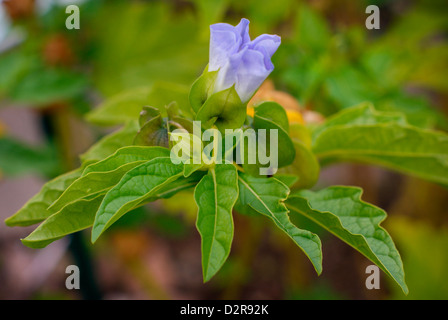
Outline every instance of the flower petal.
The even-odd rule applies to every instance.
[[[209,71],[216,71],[225,64],[229,56],[236,51],[239,47],[241,43],[241,38],[238,38],[233,26],[223,23],[219,23],[210,26],[210,40],[209,63]]]
[[[218,92],[230,88],[237,81],[237,77],[244,53],[248,50],[246,46],[244,49],[230,56],[224,66],[220,68],[215,84],[214,92]]]
[[[225,90],[234,85],[237,92],[243,102],[249,101],[249,99],[274,68],[271,58],[281,43],[281,38],[276,35],[270,35],[264,34],[251,41],[249,34],[249,20],[243,18],[237,26],[221,23],[215,24],[210,27],[211,32],[209,66],[208,71],[214,71],[219,70],[214,87],[214,92]]]
[[[275,35],[263,34],[258,37],[249,43],[249,48],[256,50],[260,50],[262,48],[266,49],[266,50],[270,58],[274,54],[280,45],[281,43],[281,39],[279,36]]]
[[[241,37],[242,41],[241,46],[242,46],[250,42],[249,30],[249,26],[248,28],[250,22],[248,19],[244,18],[242,18],[240,22],[235,28],[238,33]]]
[[[256,50],[248,49],[244,51],[237,73],[237,77],[235,89],[243,102],[248,101],[274,68],[269,58],[265,56],[262,52]]]
[[[243,18],[236,27],[226,23],[218,23],[210,26],[210,40],[209,63],[209,71],[215,71],[222,67],[226,64],[229,57],[239,51],[243,45],[250,43],[249,28],[248,30],[249,20]]]

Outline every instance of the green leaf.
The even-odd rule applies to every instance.
[[[175,129],[184,129],[191,133],[193,132],[193,126],[194,128],[193,121],[187,118],[177,117],[178,116],[171,118],[168,122],[169,125],[172,132]]]
[[[349,115],[366,109],[356,108],[335,117],[314,132],[313,137],[313,151],[321,161],[326,162],[339,160],[350,161],[356,161],[378,165],[435,182],[448,185],[448,137],[445,133],[421,129],[404,124],[401,117],[385,113],[378,113],[371,109],[368,117],[361,116],[356,118],[350,118]]]
[[[179,131],[170,133],[172,144],[171,152],[170,156],[178,162],[184,163],[184,176],[187,177],[196,171],[200,169],[205,166],[203,159],[209,158],[204,154],[203,149],[203,145],[202,141],[199,137],[184,130],[179,132]]]
[[[58,101],[62,101],[70,99],[80,95],[87,87],[87,79],[85,75],[71,72],[60,69],[51,69],[40,67],[35,70],[31,70],[19,81],[15,85],[10,91],[9,94],[12,100],[20,102],[41,105],[47,104]]]
[[[144,106],[142,109],[142,110],[139,115],[139,123],[140,127],[142,127],[149,121],[161,115],[161,113],[159,109],[152,107],[148,106]]]
[[[203,168],[204,166],[204,164],[185,164],[184,167],[183,173],[184,177],[188,177],[195,172]]]
[[[59,211],[50,216],[29,235],[25,239],[21,240],[23,244],[31,248],[42,248],[55,241],[69,234],[91,227],[94,220],[96,210],[97,210],[100,205],[103,198],[103,194],[92,199],[83,199],[77,202],[69,204]]]
[[[196,171],[192,173],[187,177],[182,177],[167,184],[161,187],[157,194],[149,198],[143,200],[139,205],[157,200],[158,199],[166,199],[170,198],[174,195],[180,191],[188,189],[197,185],[198,183],[206,173],[205,171]]]
[[[104,172],[113,170],[125,164],[137,161],[141,161],[144,160],[148,161],[154,158],[159,157],[167,157],[170,155],[170,151],[167,149],[162,147],[148,146],[127,146],[117,150],[116,152],[104,159],[88,166],[84,169],[83,174],[84,175],[91,172]]]
[[[61,164],[56,151],[53,145],[45,145],[38,148],[26,144],[22,142],[9,137],[2,137],[0,140],[0,171],[7,176],[16,176],[27,173],[33,172],[48,176],[54,176],[61,172]]]
[[[170,153],[168,149],[157,147],[126,147],[118,150],[116,153],[101,161],[88,166],[84,171],[81,177],[72,183],[57,200],[53,203],[49,209],[54,211],[58,211],[68,204],[72,203],[84,198],[100,194],[104,194],[119,182],[125,173],[143,163],[158,157],[168,157]]]
[[[72,233],[91,227],[94,221],[95,215],[104,197],[103,195],[97,195],[87,199],[83,199],[79,201],[69,204],[59,211],[53,214],[49,217],[25,239],[21,241],[26,245],[33,248],[41,248],[46,246],[52,242]],[[199,181],[203,174],[194,174],[187,179],[178,179],[160,189],[157,195],[138,204],[138,206],[144,205],[145,201],[171,197],[178,192],[193,187]]]
[[[284,232],[300,247],[310,260],[319,275],[322,271],[322,255],[321,242],[318,236],[306,230],[301,229],[295,226],[290,220],[288,213],[289,212],[284,203],[289,194],[289,189],[285,184],[274,178],[260,178],[254,177],[240,172],[238,180],[239,186],[239,205],[245,206],[249,206],[258,212],[270,218],[275,223],[278,228]]]
[[[193,110],[197,113],[204,104],[211,94],[212,93],[218,72],[219,71],[208,72],[208,65],[202,74],[193,84],[189,94],[189,101],[191,106]]]
[[[98,125],[112,125],[123,124],[130,120],[137,120],[144,106],[149,105],[159,110],[173,101],[176,101],[182,111],[188,114],[188,87],[178,84],[162,82],[158,82],[150,87],[143,87],[132,89],[111,97],[105,101],[87,115],[87,120]]]
[[[291,139],[288,134],[289,130],[288,118],[284,109],[278,104],[274,102],[265,102],[255,108],[254,121],[253,126],[256,131],[262,129],[268,130],[266,136],[267,142],[266,149],[270,150],[270,130],[277,130],[278,134],[278,143],[277,147],[278,157],[278,164],[279,168],[289,165],[295,160],[295,149]]]
[[[313,143],[321,133],[331,128],[341,126],[345,126],[387,124],[396,124],[405,126],[407,124],[405,116],[396,112],[382,112],[376,111],[371,103],[363,103],[339,112],[326,120],[323,124],[312,129],[312,138]]]
[[[297,140],[293,140],[293,144],[295,149],[295,158],[292,164],[286,167],[278,169],[278,174],[292,174],[297,177],[297,181],[289,187],[300,188],[309,188],[313,186],[317,181],[319,177],[320,169],[319,163],[317,159],[311,150],[306,147],[305,144]]]
[[[270,163],[266,164],[262,164],[258,161],[259,155],[263,153],[272,157],[277,156],[278,164],[278,169],[292,164],[296,156],[294,145],[288,133],[289,131],[289,125],[287,115],[284,109],[278,103],[272,102],[263,102],[255,108],[253,127],[257,136],[257,150],[249,145],[249,139],[241,139],[244,143],[245,159],[243,165],[244,171],[254,176],[260,176],[259,172],[260,168],[266,168],[273,165]],[[271,130],[276,130],[277,134],[277,143],[273,146],[271,146]],[[265,141],[259,138],[260,130],[266,130],[266,139]],[[255,156],[252,153],[252,157],[257,158],[257,162],[254,164],[250,163],[251,156],[250,153],[256,152]],[[275,154],[270,154],[271,148]]]
[[[311,132],[309,128],[306,125],[297,123],[294,123],[290,125],[290,133],[289,131],[290,136],[293,141],[297,141],[297,140],[304,144],[307,148],[311,148],[312,142]]]
[[[300,179],[295,175],[291,174],[277,174],[276,173],[275,178],[290,188]]]
[[[125,174],[118,184],[108,191],[95,217],[95,221],[92,230],[92,242],[95,242],[102,233],[116,221],[127,212],[146,199],[157,194],[162,187],[175,180],[183,174],[183,165],[174,165],[169,157],[163,158],[157,158],[138,166]]]
[[[220,164],[209,170],[208,174],[204,176],[195,189],[194,197],[198,207],[198,213],[196,225],[201,237],[202,262],[203,276],[204,282],[210,280],[219,270],[225,262],[230,252],[233,236],[233,224],[232,209],[235,204],[238,196],[237,170],[232,164]]]
[[[117,92],[143,84],[150,84],[160,80],[182,83],[188,85],[185,97],[188,98],[188,91],[192,81],[198,74],[198,72],[208,60],[208,41],[202,41],[199,37],[199,31],[209,31],[198,28],[198,16],[196,10],[185,10],[179,15],[169,2],[152,1],[147,3],[111,2],[94,12],[94,19],[89,20],[93,25],[88,27],[100,36],[95,38],[96,44],[95,58],[92,62],[95,70],[94,75],[95,84],[99,91],[108,94]],[[120,19],[120,29],[113,30],[100,21],[109,19]]]
[[[27,73],[31,66],[35,64],[36,60],[32,58],[28,55],[18,48],[20,50],[9,50],[9,52],[2,52],[0,62],[0,73],[2,76],[0,79],[0,94],[2,96],[13,88],[20,80],[23,75]]]
[[[134,144],[132,143],[138,131],[138,125],[136,121],[130,121],[122,128],[104,137],[92,146],[88,151],[81,155],[81,159],[84,165],[101,160],[107,157],[112,154],[120,148]]]
[[[313,53],[324,51],[328,47],[331,42],[331,34],[328,26],[325,20],[314,10],[309,7],[309,6],[302,3],[298,11],[297,17],[295,38],[301,48],[308,50]]]
[[[379,224],[386,218],[386,213],[379,208],[365,202],[361,200],[362,189],[353,187],[333,186],[322,190],[318,192],[304,191],[291,195],[286,202],[287,206],[293,213],[305,216],[333,234],[360,252],[374,263],[399,284],[406,295],[408,291],[404,278],[404,274],[403,265],[399,254],[390,236]]]
[[[100,125],[110,125],[123,124],[130,120],[137,120],[144,105],[148,104],[148,98],[151,88],[149,87],[139,87],[113,96],[107,99],[86,115],[86,118],[89,122]]]
[[[254,114],[254,124],[261,120],[268,121],[273,123],[288,133],[289,131],[289,124],[287,114],[284,108],[280,104],[270,101],[266,101],[268,102],[263,102],[255,107]],[[255,126],[259,127],[263,127],[263,122]]]
[[[197,112],[196,117],[196,121],[201,121],[204,128],[211,128],[214,124],[223,134],[226,129],[233,129],[240,128],[244,123],[246,119],[246,106],[242,102],[236,91],[234,86],[233,86],[225,90],[212,94]]]
[[[172,102],[176,102],[176,104],[182,115],[186,117],[188,116],[192,117],[192,113],[189,104],[188,96],[189,92],[189,86],[184,85],[176,83],[157,81],[153,86],[148,98],[148,103],[153,106],[160,109],[166,106],[169,107]]]
[[[428,99],[422,96],[413,96],[399,91],[390,95],[386,98],[382,99],[375,104],[377,109],[391,112],[392,111],[403,113],[410,124],[417,127],[430,129],[435,127],[439,128],[448,129],[448,119],[443,113],[432,106]]]
[[[373,80],[372,77],[352,65],[344,65],[327,74],[324,82],[325,90],[328,94],[329,98],[332,99],[332,103],[338,106],[338,109],[344,109],[361,103],[365,101],[375,101],[384,94],[384,89],[380,88],[381,83]]]
[[[50,212],[48,208],[63,192],[66,188],[76,180],[81,174],[81,170],[78,169],[58,177],[46,183],[39,192],[34,196],[16,213],[12,216],[6,219],[5,222],[8,226],[28,226],[42,221],[55,212]]]
[[[163,118],[159,115],[146,122],[141,128],[136,136],[134,140],[134,145],[153,146],[160,146],[168,148],[169,146],[168,130],[164,125]]]

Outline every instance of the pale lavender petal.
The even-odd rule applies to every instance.
[[[248,101],[263,82],[272,71],[274,66],[270,62],[266,64],[266,59],[262,52],[255,50],[249,49],[245,51],[238,69],[237,76],[236,85],[235,87],[238,94],[242,101],[244,102]]]
[[[281,43],[281,39],[279,36],[275,35],[263,34],[258,37],[249,43],[249,48],[257,50],[260,50],[260,48],[265,48],[270,58],[274,54],[280,45]]]
[[[226,64],[221,68],[219,72],[215,83],[215,87],[214,91],[217,92],[230,88],[237,80],[237,76],[242,60],[243,56],[247,49],[248,48],[244,48],[244,49],[229,57]]]
[[[271,58],[278,48],[281,42],[281,38],[276,35],[270,35],[264,34],[251,41],[249,34],[249,20],[243,18],[236,27],[223,23],[214,24],[210,28],[211,33],[210,42],[209,72],[219,70],[215,86],[214,91],[217,92],[227,89],[235,84],[236,90],[242,101],[246,103],[274,68]]]
[[[249,29],[249,20],[245,18],[242,18],[240,22],[235,28],[237,32],[240,36],[242,40],[241,46],[242,46],[250,42]]]
[[[227,61],[229,56],[237,51],[241,45],[242,40],[236,32],[234,27],[228,24],[223,23],[219,23],[210,26],[210,40],[209,63],[209,71],[215,71],[222,67]]]
[[[209,71],[215,71],[222,67],[227,63],[227,59],[232,55],[238,52],[245,45],[250,44],[249,27],[248,29],[249,20],[243,18],[236,27],[226,23],[218,23],[210,26],[210,40],[209,63]]]

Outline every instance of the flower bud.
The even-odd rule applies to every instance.
[[[243,103],[248,101],[263,82],[274,69],[271,58],[278,48],[281,41],[280,36],[264,34],[251,41],[249,34],[249,21],[243,18],[239,24],[235,27],[229,24],[223,23],[218,23],[211,26],[209,63],[208,72],[218,71],[214,85],[213,92],[217,92],[225,90],[234,85],[237,93]]]

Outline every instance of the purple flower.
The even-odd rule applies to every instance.
[[[226,89],[235,84],[235,88],[242,102],[247,102],[263,82],[274,69],[271,58],[279,46],[281,41],[280,36],[264,34],[251,41],[248,28],[249,20],[243,18],[237,26],[233,26],[225,23],[218,23],[210,26],[211,35],[210,39],[209,72],[219,70],[216,82],[215,83],[214,92],[218,92]]]

